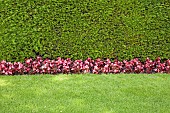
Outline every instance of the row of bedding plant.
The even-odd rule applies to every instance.
[[[58,57],[57,59],[53,60],[47,59],[49,58],[43,59],[42,57],[38,56],[37,55],[36,59],[31,59],[33,58],[25,59],[24,63],[20,62],[8,62],[4,60],[3,59],[0,63],[0,75],[14,75],[33,74],[57,74],[61,73],[65,74],[80,73],[90,73],[99,74],[104,73],[106,74],[111,73],[115,74],[122,73],[145,73],[149,74],[154,73],[170,73],[170,59],[167,60],[163,62],[160,57],[154,60],[154,61],[148,58],[143,62],[142,62],[137,58],[135,58],[129,61],[127,60],[120,61],[116,59],[112,61],[108,59],[103,60],[99,58],[94,60],[90,58],[88,58],[85,60],[72,60],[69,58],[65,59]]]

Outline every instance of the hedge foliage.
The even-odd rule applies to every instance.
[[[159,56],[164,59],[170,59],[170,4],[169,0],[127,0],[129,1],[121,0],[24,0],[1,0],[0,3],[0,60],[15,61],[24,61],[25,58],[35,57],[40,54],[44,58],[49,58],[54,59],[58,57],[77,59],[85,59],[90,56],[92,59],[101,58],[117,58],[120,60],[126,59],[128,60],[137,57],[144,61],[148,57],[154,59]]]

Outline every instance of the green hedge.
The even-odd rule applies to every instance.
[[[169,0],[93,0],[24,0],[1,0],[0,3],[0,60],[15,61],[22,61],[26,58],[33,57],[39,55],[53,59],[59,56],[65,58],[69,57],[73,59],[86,59],[87,57],[96,58],[118,58],[119,60],[126,59],[131,59],[138,56],[142,61],[147,57],[154,59],[159,56],[164,59],[170,58],[170,4]]]

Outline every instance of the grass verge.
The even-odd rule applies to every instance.
[[[67,113],[129,113],[170,113],[170,74],[153,74],[149,75],[143,74],[119,74],[115,75],[111,74],[105,75],[107,74],[97,75],[91,74],[79,75],[73,74],[75,75],[56,75],[58,76],[50,75],[42,75],[20,76],[0,76],[0,113],[28,113],[32,112],[41,113],[60,113],[58,112]]]

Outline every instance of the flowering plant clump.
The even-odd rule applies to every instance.
[[[163,62],[161,62],[161,58],[159,56],[156,60],[152,61],[148,57],[145,62],[141,62],[138,58],[133,59],[129,61],[125,60],[121,62],[122,61],[117,60],[117,59],[112,62],[110,59],[102,60],[99,58],[95,60],[93,60],[90,58],[88,58],[84,61],[80,60],[76,60],[74,61],[69,58],[65,59],[63,59],[59,57],[55,60],[45,59],[43,61],[43,57],[37,56],[36,59],[28,58],[30,59],[25,59],[25,62],[21,63],[22,62],[15,62],[13,63],[2,60],[0,63],[0,75],[14,75],[33,74],[57,74],[61,73],[65,74],[80,73],[92,73],[97,74],[104,73],[106,74],[111,73],[115,74],[120,73],[149,73],[147,74],[156,73],[170,73],[170,59],[167,60]]]

